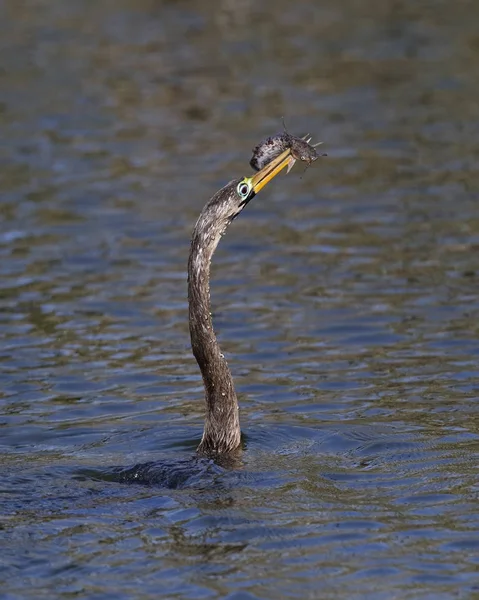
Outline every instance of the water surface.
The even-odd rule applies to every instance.
[[[0,339],[0,579],[5,599],[104,598],[369,598],[470,598],[479,592],[478,442],[479,338],[478,250],[479,6],[472,2],[289,2],[174,2],[6,0],[0,8]],[[189,348],[185,272],[191,228],[206,199],[229,180],[249,173],[250,150],[261,138],[280,129],[283,115],[291,132],[324,140],[328,155],[303,174],[300,167],[270,184],[234,223],[214,259],[212,292],[215,324],[237,384],[246,445],[241,464],[229,468],[190,461],[203,430],[202,380]],[[132,475],[153,460],[160,475],[125,484],[117,469]]]

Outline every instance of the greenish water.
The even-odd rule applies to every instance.
[[[329,1],[206,2],[7,0],[0,6],[0,575],[3,599],[227,598],[233,600],[293,598],[474,598],[479,592],[478,448],[479,348],[479,77],[479,5],[473,2]],[[279,178],[254,199],[223,240],[214,261],[212,295],[216,328],[236,380],[246,445],[241,465],[226,469],[190,460],[202,432],[203,394],[200,375],[189,348],[185,275],[190,232],[205,201],[230,179],[249,174],[250,149],[262,138],[281,129],[281,116],[294,134],[311,133],[329,155],[303,174],[300,167]],[[156,460],[148,483],[123,484],[113,467],[126,468]]]

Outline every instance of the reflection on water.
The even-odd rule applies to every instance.
[[[7,598],[99,597],[172,598],[318,598],[411,598],[450,598],[477,593],[479,521],[477,516],[479,356],[477,252],[479,248],[478,110],[479,10],[475,3],[339,2],[168,2],[6,1],[0,9],[1,56],[0,71],[0,320],[1,583]],[[235,377],[240,398],[246,451],[236,467],[198,463],[192,457],[202,431],[202,384],[188,341],[185,273],[190,231],[203,203],[227,180],[249,173],[250,150],[262,137],[280,130],[283,115],[291,131],[324,140],[328,156],[302,175],[298,167],[256,198],[224,238],[214,264],[212,289],[215,324]],[[151,469],[138,485],[133,475]]]

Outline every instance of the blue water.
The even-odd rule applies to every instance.
[[[0,573],[2,599],[212,598],[238,600],[292,598],[444,599],[473,598],[479,591],[478,447],[479,347],[479,240],[478,119],[479,7],[473,3],[337,2],[172,2],[6,0],[0,8]],[[213,322],[236,380],[245,448],[237,462],[218,464],[193,458],[202,430],[204,389],[189,347],[185,272],[191,229],[206,199],[232,178],[249,174],[250,150],[260,139],[281,129],[283,115],[291,132],[323,140],[328,157],[273,181],[247,208],[222,241],[212,267]]]

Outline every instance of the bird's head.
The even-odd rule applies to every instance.
[[[194,235],[208,239],[215,240],[214,247],[231,222],[255,196],[265,186],[282,170],[288,166],[292,151],[288,148],[251,177],[233,180],[215,194],[207,204],[200,215],[196,225]]]
[[[245,177],[237,182],[232,182],[236,187],[235,192],[239,198],[239,205],[240,210],[264,187],[282,170],[288,166],[291,156],[291,150],[288,148],[251,177]]]

